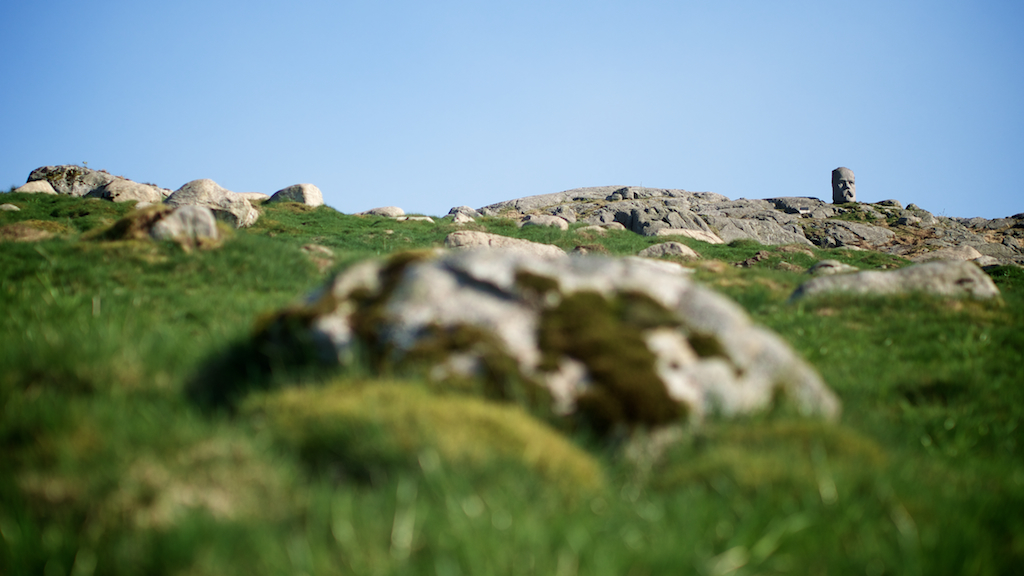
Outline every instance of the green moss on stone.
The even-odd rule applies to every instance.
[[[563,354],[586,364],[595,386],[579,399],[578,405],[582,413],[591,418],[597,429],[607,431],[621,424],[629,426],[663,424],[677,419],[684,414],[684,408],[670,398],[655,369],[656,358],[644,342],[643,331],[652,327],[672,323],[670,313],[652,300],[635,294],[624,295],[610,300],[595,292],[580,292],[563,297],[559,304],[542,312],[539,330],[539,344],[544,354],[542,369],[555,370]]]

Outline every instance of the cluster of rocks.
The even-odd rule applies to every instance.
[[[767,245],[793,244],[829,248],[868,249],[896,255],[915,261],[935,259],[954,260],[973,260],[982,265],[1024,264],[1024,214],[993,220],[937,217],[913,204],[904,207],[896,199],[869,204],[853,202],[830,204],[816,198],[796,197],[732,200],[716,193],[639,187],[606,186],[574,189],[558,193],[534,196],[492,204],[477,210],[481,215],[515,218],[526,224],[532,223],[562,227],[578,222],[593,226],[619,226],[645,236],[684,236],[718,244],[746,238]]]
[[[135,201],[138,208],[161,204],[175,208],[196,207],[209,211],[213,218],[227,223],[236,228],[248,227],[255,223],[260,214],[252,204],[263,202],[298,202],[312,207],[324,205],[322,192],[313,184],[298,184],[284,188],[271,195],[259,193],[236,193],[225,189],[210,179],[193,180],[174,191],[151,184],[140,183],[103,171],[75,165],[43,166],[31,172],[25,185],[17,188],[16,192],[56,194],[104,199],[116,202]],[[206,219],[206,215],[199,217],[193,209],[177,218],[182,222],[198,222]],[[190,227],[186,234],[204,234],[207,227]],[[158,231],[154,236],[164,234]]]

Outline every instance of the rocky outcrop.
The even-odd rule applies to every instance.
[[[82,197],[118,178],[104,171],[99,171],[76,165],[60,165],[58,166],[45,166],[33,170],[28,177],[28,182],[39,181],[47,181],[57,194]]]
[[[16,190],[22,192],[53,193],[81,197],[94,197],[119,202],[129,201],[144,202],[161,202],[170,194],[170,190],[164,189],[152,184],[139,183],[122,177],[76,165],[42,166],[30,173],[27,184]]]
[[[616,223],[638,234],[650,236],[681,235],[712,243],[747,239],[768,245],[793,244],[826,248],[871,249],[913,259],[956,258],[965,245],[981,254],[973,261],[989,264],[1024,264],[1024,215],[992,220],[937,217],[913,204],[905,207],[898,200],[887,200],[873,204],[850,202],[837,205],[808,197],[782,197],[763,200],[731,200],[715,193],[622,186],[605,186],[569,190],[557,193],[534,196],[493,204],[480,209],[485,215],[509,217],[521,220],[528,215],[561,216],[569,215],[588,227]]]
[[[165,202],[169,205],[174,207],[190,205],[208,207],[217,219],[227,222],[237,228],[248,227],[255,223],[259,214],[246,199],[223,188],[211,179],[202,179],[189,182],[170,195]]]
[[[307,205],[313,207],[324,205],[323,196],[321,190],[312,184],[296,184],[275,192],[267,201],[268,203],[279,202],[295,202]]]
[[[986,299],[998,297],[999,291],[989,276],[973,263],[960,261],[935,261],[891,271],[864,271],[855,273],[820,276],[801,285],[791,296],[791,300],[826,294],[839,293],[861,295],[891,295],[922,292],[941,296]]]
[[[253,350],[272,350],[275,362],[318,360],[331,365],[343,365],[368,352],[379,365],[419,366],[439,384],[467,379],[486,382],[483,388],[503,398],[548,398],[555,414],[578,417],[602,430],[623,426],[669,424],[686,418],[695,423],[711,412],[731,416],[766,410],[777,402],[790,403],[803,413],[837,417],[841,405],[816,372],[778,336],[754,324],[737,304],[691,281],[679,265],[638,258],[571,257],[554,260],[519,253],[492,250],[397,254],[387,260],[364,261],[339,274],[301,306],[284,311],[257,333]],[[521,395],[507,388],[514,382],[526,383]]]

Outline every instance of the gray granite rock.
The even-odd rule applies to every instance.
[[[886,228],[860,223],[837,220],[828,220],[813,223],[808,229],[806,233],[813,243],[822,248],[848,247],[875,248],[882,246],[890,242],[895,238],[895,234]]]
[[[268,203],[281,202],[297,202],[311,207],[315,207],[324,205],[323,196],[321,190],[313,184],[303,183],[305,184],[296,184],[277,191],[267,201]]]
[[[357,213],[356,215],[367,215],[388,217],[392,218],[397,217],[404,216],[405,212],[401,207],[389,206],[387,207],[379,207]]]
[[[511,238],[499,235],[476,231],[457,231],[448,235],[445,240],[446,247],[459,250],[478,249],[500,249],[517,253],[527,254],[536,257],[560,259],[566,257],[566,252],[557,246],[532,242],[527,240]]]
[[[80,197],[84,196],[106,184],[113,181],[116,177],[106,172],[93,170],[85,167],[74,165],[61,165],[57,166],[46,166],[35,169],[29,175],[28,182],[46,180],[57,194]]]
[[[30,181],[14,190],[14,192],[27,193],[35,193],[56,195],[57,193],[49,181],[45,180],[38,180],[34,181]]]
[[[472,219],[480,218],[481,216],[480,212],[468,206],[458,206],[450,209],[448,215],[453,217],[459,214],[463,214]]]
[[[176,207],[191,205],[208,207],[217,219],[227,222],[237,228],[249,227],[258,219],[259,214],[251,205],[248,200],[225,189],[209,178],[190,181],[170,195],[166,200],[166,204]]]
[[[810,241],[802,234],[799,228],[787,229],[772,221],[754,220],[716,216],[707,216],[708,224],[717,230],[717,235],[726,243],[741,239],[751,239],[766,245],[799,244],[811,245]]]
[[[218,239],[219,235],[214,214],[208,207],[196,205],[185,205],[177,208],[153,224],[150,230],[150,236],[157,240],[184,240],[193,241],[205,239],[214,240]]]
[[[565,219],[557,216],[547,215],[535,215],[528,215],[519,223],[520,227],[527,226],[554,227],[564,231],[568,230],[569,224]]]
[[[116,178],[87,193],[84,196],[119,202],[130,201],[156,203],[162,202],[171,194],[170,190],[161,188],[151,184],[144,184],[121,178]]]
[[[817,277],[801,285],[791,296],[791,301],[807,297],[838,293],[884,296],[920,292],[942,296],[967,297],[974,299],[986,299],[998,297],[999,291],[991,279],[975,264],[962,261],[933,261],[892,271],[864,271],[852,274],[845,274]]]

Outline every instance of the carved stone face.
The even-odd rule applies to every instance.
[[[849,168],[841,167],[832,171],[833,204],[838,204],[856,201],[855,182],[855,178],[853,173]]]

